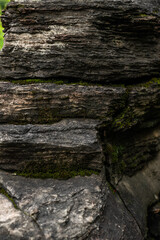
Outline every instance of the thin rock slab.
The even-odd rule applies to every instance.
[[[119,104],[124,101],[125,96],[126,92],[125,88],[119,88],[96,86],[67,85],[65,84],[59,85],[52,83],[48,83],[30,84],[24,85],[14,84],[7,82],[0,82],[0,123],[13,123],[20,124],[33,123],[31,124],[40,123],[53,123],[60,119],[69,118],[89,118],[96,119],[94,118],[105,119],[103,120],[109,119],[109,113],[113,105],[114,107],[114,111],[119,110]],[[156,93],[152,95],[156,98]]]
[[[75,167],[81,169],[81,168],[90,169],[101,170],[104,157],[102,151],[102,147],[98,137],[98,134],[96,128],[100,121],[95,120],[83,119],[74,119],[66,119],[52,125],[0,125],[0,169],[17,170],[23,170],[28,164],[32,164],[33,169],[36,163],[40,165],[42,169],[39,169],[40,173],[48,163],[48,170],[54,170],[54,167],[63,168],[65,165],[65,168]]]
[[[65,181],[61,180],[48,179],[44,180],[38,179],[31,179],[17,176],[1,171],[0,174],[0,183],[3,187],[12,197],[21,211],[26,213],[29,216],[33,218],[43,233],[45,240],[51,240],[55,239],[59,240],[80,239],[78,240],[87,239],[98,240],[111,239],[119,240],[123,237],[127,240],[130,233],[134,236],[130,239],[137,240],[143,240],[142,236],[136,222],[125,207],[123,203],[116,193],[113,193],[110,189],[109,185],[105,183],[102,175],[97,176],[93,175],[89,177],[76,177]]]
[[[7,82],[0,82],[0,123],[17,124],[28,124],[26,123],[36,124],[53,123],[66,118],[83,118],[99,119],[105,122],[110,126],[109,129],[115,131],[125,131],[137,125],[141,128],[146,128],[155,126],[160,120],[160,93],[158,85],[153,85],[149,87],[140,87],[133,86],[129,88],[122,87],[100,86],[65,85],[67,84],[58,85],[53,83],[45,83],[21,85]]]
[[[159,38],[160,20],[160,5],[159,1],[153,0],[142,1],[140,0],[111,0],[107,1],[103,0],[92,0],[88,1],[84,0],[79,1],[77,0],[47,0],[35,1],[15,0],[10,2],[2,17],[2,22],[5,29],[5,42],[3,50],[0,56],[0,70],[2,78],[13,78],[17,79],[24,78],[51,78],[53,77],[62,79],[83,80],[91,82],[104,82],[108,83],[115,82],[132,82],[133,78],[140,82],[145,77],[149,77],[159,74],[159,68],[160,62],[159,58],[160,44]]]

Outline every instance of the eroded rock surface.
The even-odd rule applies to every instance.
[[[15,200],[22,212],[26,212],[35,219],[47,239],[68,239],[113,239],[117,240],[124,239],[142,240],[147,234],[146,214],[148,205],[152,204],[160,191],[159,186],[159,165],[160,135],[159,116],[160,102],[159,87],[156,83],[151,86],[133,86],[128,88],[120,87],[68,85],[44,84],[20,85],[1,81],[0,87],[1,91],[1,107],[0,112],[1,116],[0,135],[0,168],[7,170],[24,170],[32,171],[38,162],[39,168],[35,171],[52,170],[57,166],[100,170],[104,167],[106,171],[106,179],[112,183],[115,189],[110,190],[100,179],[102,189],[96,192],[96,203],[96,208],[100,203],[100,209],[92,209],[91,217],[87,215],[73,212],[75,205],[75,196],[79,195],[75,206],[83,211],[86,206],[84,201],[89,201],[87,208],[93,205],[89,202],[94,197],[94,193],[89,190],[94,178],[77,178],[66,181],[25,179],[1,173],[1,183]],[[77,191],[79,185],[87,188]],[[65,203],[61,203],[60,197],[65,197]],[[73,219],[75,223],[74,229],[71,228]],[[28,122],[33,124],[19,125]],[[60,192],[66,191],[65,196]],[[68,200],[72,205],[67,205]],[[71,191],[76,188],[75,193]]]
[[[124,239],[128,240],[129,233],[134,235],[129,239],[139,240],[143,239],[138,226],[131,215],[124,206],[122,202],[117,195],[113,193],[105,182],[103,182],[101,177],[93,175],[90,177],[78,177],[65,181],[54,180],[50,179],[46,180],[34,179],[28,179],[21,177],[11,175],[1,171],[0,174],[0,183],[13,198],[20,210],[28,215],[31,219],[33,218],[41,231],[44,235],[44,239],[51,240],[55,239],[59,240],[70,239],[113,239],[117,240]],[[96,236],[97,231],[99,234],[99,228],[102,228],[100,236]],[[4,227],[8,230],[8,225],[4,222]],[[105,206],[107,208],[104,214],[102,213]],[[2,232],[0,228],[0,236],[4,236]],[[9,234],[12,238],[13,231]],[[15,229],[14,225],[12,231],[16,230]],[[112,234],[115,230],[116,235]],[[26,231],[28,230],[28,226],[26,226]]]
[[[156,0],[91,0],[87,1],[83,0],[46,0],[36,1],[14,0],[9,3],[2,17],[2,21],[5,28],[5,44],[0,56],[0,70],[2,80],[20,79],[35,78],[41,78],[52,83],[25,85],[15,84],[0,81],[0,169],[12,171],[20,171],[19,174],[32,173],[47,173],[60,167],[72,171],[74,167],[85,170],[94,169],[102,173],[88,177],[77,177],[64,181],[49,179],[45,180],[24,178],[13,174],[0,171],[0,239],[7,240],[41,240],[78,240],[143,240],[147,235],[147,208],[152,204],[159,201],[160,185],[160,79],[152,77],[159,76],[160,26],[160,2]],[[158,228],[158,223],[149,233],[159,238],[159,229],[154,235],[152,231]],[[56,82],[73,84],[77,85],[55,85]],[[14,208],[11,199],[12,197],[18,208]],[[119,87],[110,84],[120,83]],[[98,82],[102,86],[95,86]]]
[[[79,1],[75,0],[57,1],[53,0],[31,1],[13,0],[8,6],[2,18],[3,25],[5,28],[5,45],[0,56],[0,66],[1,78],[45,78],[58,77],[77,81],[77,79],[95,82],[105,82],[105,83],[121,81],[130,82],[134,79],[139,82],[145,77],[149,77],[159,74],[159,67],[160,63],[159,56],[160,47],[159,38],[160,19],[159,14],[160,5],[159,1],[153,0],[143,1],[139,0],[119,1],[108,0],[110,1],[101,0]]]
[[[116,131],[122,130],[126,130],[139,124],[143,128],[148,127],[152,127],[160,121],[160,93],[158,84],[156,85],[145,87],[139,87],[133,86],[129,88],[121,87],[92,86],[70,85],[62,84],[64,85],[59,85],[51,83],[45,84],[38,84],[24,85],[14,84],[7,82],[0,82],[0,123],[14,123],[18,124],[35,123],[52,123],[65,118],[86,118],[99,119],[103,121],[107,121]]]
[[[5,195],[0,194],[0,235],[1,239],[6,240],[20,240],[24,239],[37,240],[44,240],[42,232],[34,221],[33,219],[23,212],[18,209],[15,209],[11,201],[4,196]]]
[[[52,123],[64,118],[80,118],[105,119],[109,118],[109,113],[114,105],[115,107],[114,111],[119,110],[119,105],[125,101],[126,92],[125,88],[102,87],[98,86],[64,85],[66,84],[60,85],[50,83],[46,84],[36,84],[22,85],[14,84],[7,82],[0,82],[0,117],[1,115],[0,122],[3,123]],[[159,93],[154,90],[153,97],[156,101]]]
[[[32,162],[34,168],[34,162],[42,164],[41,168],[43,168],[43,165],[48,164],[49,168],[60,167],[65,166],[65,168],[69,167],[90,168],[94,169],[101,170],[102,167],[103,157],[102,147],[99,141],[97,134],[96,126],[98,125],[99,121],[95,120],[78,120],[74,120],[66,119],[52,125],[0,125],[0,168],[10,170],[19,170],[24,168],[28,162]]]

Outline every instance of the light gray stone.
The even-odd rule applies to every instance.
[[[4,240],[44,240],[42,231],[40,230],[38,226],[33,219],[23,212],[18,209],[15,209],[11,201],[4,196],[5,195],[0,194],[0,238]]]
[[[89,177],[77,177],[64,181],[49,179],[44,180],[38,179],[29,179],[17,176],[1,171],[0,174],[0,184],[12,197],[20,210],[29,216],[34,219],[39,228],[44,235],[43,239],[50,240],[56,239],[58,240],[85,239],[104,240],[108,239],[121,240],[122,238],[128,240],[129,233],[134,236],[130,239],[139,240],[143,240],[142,235],[136,222],[132,216],[125,207],[117,194],[112,192],[108,184],[102,180],[102,175],[99,176],[93,175]],[[26,224],[26,231],[28,230],[28,226]],[[7,229],[8,225],[3,224]],[[12,220],[12,215],[8,214]],[[12,237],[12,231],[9,236]],[[33,232],[33,240],[35,236]],[[4,218],[1,215],[0,218]],[[26,238],[27,240],[31,238]]]

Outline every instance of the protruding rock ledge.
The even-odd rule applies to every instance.
[[[26,124],[29,123],[34,124],[53,123],[65,118],[84,118],[99,119],[110,124],[110,129],[118,131],[120,130],[124,131],[138,125],[143,128],[152,127],[160,121],[160,91],[158,85],[154,87],[138,87],[134,86],[131,88],[118,87],[96,86],[66,85],[67,84],[57,85],[52,83],[44,84],[19,85],[6,82],[0,82],[0,123]]]
[[[116,88],[108,87],[92,86],[70,85],[59,85],[50,83],[46,84],[34,84],[22,85],[14,84],[7,82],[0,82],[0,123],[15,123],[20,124],[33,123],[52,123],[60,120],[66,118],[90,118],[94,119],[97,118],[106,120],[109,116],[109,112],[114,105],[114,112],[119,110],[119,105],[124,103],[126,94],[125,88]],[[156,93],[154,97],[156,99]]]
[[[71,120],[67,119],[52,125],[0,125],[0,169],[17,170],[21,170],[28,164],[32,162],[34,169],[34,164],[39,163],[42,168],[48,164],[50,170],[59,167],[65,166],[65,168],[75,166],[81,168],[88,168],[100,170],[102,168],[103,156],[102,147],[99,141],[96,128],[100,121],[92,120]]]
[[[79,1],[75,0],[43,0],[39,1],[33,0],[15,0],[10,2],[2,17],[2,21],[6,32],[5,37],[5,44],[2,52],[0,55],[0,70],[2,78],[13,78],[17,79],[24,78],[39,78],[58,77],[68,79],[80,79],[91,82],[130,82],[134,79],[140,81],[145,77],[150,77],[154,75],[159,75],[159,71],[160,61],[159,57],[160,47],[159,35],[160,23],[160,1],[152,0],[141,1],[133,0],[126,1],[122,0],[92,0],[88,1],[84,0]]]

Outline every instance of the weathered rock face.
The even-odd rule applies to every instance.
[[[30,222],[33,218],[40,231],[42,239],[45,240],[58,239],[56,240],[69,239],[120,239],[123,235],[123,239],[127,240],[131,233],[133,235],[130,239],[139,240],[143,239],[139,228],[136,222],[132,216],[123,205],[121,199],[110,191],[107,184],[102,181],[101,176],[79,177],[65,181],[32,179],[27,179],[0,172],[0,183],[12,197],[17,205],[18,209],[13,211],[13,206],[7,205],[10,211],[8,212],[7,219],[0,229],[0,237],[6,237],[5,232],[10,231],[10,238],[4,238],[7,239],[22,239],[14,232],[20,228],[23,223],[18,223],[10,229],[9,220],[10,219],[15,222],[18,214],[21,210],[21,215],[27,214],[28,220],[24,229],[27,232],[33,228],[27,229]],[[103,219],[107,222],[108,227],[103,229],[99,232]],[[35,234],[33,234],[31,238],[25,237],[28,239],[39,239],[36,228]],[[102,213],[106,203],[107,205],[108,211],[106,211],[102,220]],[[1,207],[3,207],[3,214],[5,214],[6,208],[5,202],[3,200]],[[99,236],[95,237],[98,231]],[[114,211],[110,212],[110,211],[113,207]],[[18,238],[12,238],[16,236]]]
[[[86,240],[141,240],[147,237],[147,208],[160,201],[160,79],[152,77],[159,74],[160,61],[159,57],[160,45],[159,40],[160,20],[159,1],[153,0],[144,1],[140,0],[109,1],[101,0],[80,0],[67,1],[56,0],[38,1],[12,0],[4,12],[2,19],[5,30],[5,45],[0,55],[0,69],[2,81],[0,83],[0,169],[11,173],[0,171],[0,239],[7,240],[39,240],[68,240],[73,239]],[[19,174],[27,176],[51,176],[66,169],[77,174],[81,171],[83,176],[86,171],[97,174],[86,177],[76,177],[68,180],[40,179],[25,178],[15,175]],[[154,226],[154,222],[157,217],[154,213],[149,220],[150,226],[149,235],[159,238],[159,222]],[[28,85],[20,85],[23,79],[32,78],[32,82],[40,82],[36,77],[41,78],[47,82]],[[15,84],[3,80],[8,78],[17,80]],[[125,85],[113,86],[113,82],[126,83]],[[155,212],[156,205],[151,212]],[[101,83],[99,87],[96,83]]]
[[[159,40],[160,18],[160,5],[159,1],[153,0],[143,1],[139,0],[119,1],[92,0],[88,1],[83,0],[81,1],[75,0],[57,1],[53,0],[31,1],[13,0],[8,6],[2,18],[3,25],[6,33],[5,38],[5,45],[0,56],[0,66],[1,78],[46,78],[59,77],[64,79],[75,80],[79,79],[92,82],[119,82],[124,81],[130,83],[134,78],[138,82],[145,77],[149,77],[159,74],[159,68],[160,62],[159,57],[160,45]]]
[[[13,84],[5,82],[0,82],[0,107],[1,105],[0,114],[1,117],[0,120],[1,123],[14,123],[18,124],[25,123],[53,123],[64,118],[78,118],[105,119],[109,118],[108,114],[111,108],[115,105],[117,105],[114,111],[118,111],[120,103],[123,104],[126,94],[126,90],[122,88],[109,88],[94,86],[66,85],[60,85],[48,83],[49,84],[41,84],[23,85]],[[154,90],[153,97],[156,101],[158,99],[159,91]]]
[[[155,85],[148,87],[133,87],[129,88],[117,87],[109,87],[70,85],[42,84],[21,85],[4,82],[0,83],[1,108],[0,113],[1,117],[0,122],[4,124],[0,126],[1,136],[1,140],[0,147],[1,151],[0,160],[0,165],[2,169],[18,170],[33,160],[38,163],[44,162],[50,166],[67,164],[69,166],[78,165],[85,168],[90,168],[100,170],[104,161],[104,154],[106,157],[105,162],[109,177],[113,184],[119,180],[125,174],[131,176],[138,170],[144,167],[147,162],[155,157],[159,150],[160,138],[160,129],[159,125],[160,119],[160,95],[159,86]],[[6,125],[6,123],[23,124],[30,123],[31,125]],[[37,123],[52,123],[52,125],[32,125]],[[67,118],[67,120],[61,120]]]
[[[153,127],[160,122],[160,93],[158,84],[150,87],[132,87],[128,88],[118,87],[91,86],[71,85],[43,84],[21,85],[4,82],[0,82],[0,123],[24,124],[29,123],[53,123],[65,118],[84,118],[99,119],[108,123],[115,132],[121,130],[125,131],[137,125],[142,128]]]
[[[104,159],[101,145],[97,137],[97,132],[95,128],[98,124],[98,121],[94,120],[64,120],[60,122],[53,125],[0,125],[0,168],[10,170],[19,170],[24,168],[28,164],[33,164],[32,169],[34,166],[34,162],[41,165],[41,168],[48,164],[48,168],[53,168],[65,166],[65,168],[69,167],[90,168],[98,170],[101,170],[103,161]]]
[[[130,177],[124,176],[121,181],[117,184],[117,189],[122,199],[124,200],[125,204],[132,214],[137,221],[138,224],[144,235],[146,230],[145,228],[147,219],[146,217],[147,215],[147,207],[151,205],[153,203],[158,200],[159,196],[160,188],[159,190],[160,184],[160,153],[152,162],[148,163],[142,171],[137,172],[134,176]]]
[[[119,87],[74,86],[47,84],[20,85],[2,82],[1,86],[1,109],[2,123],[0,127],[0,168],[7,170],[23,170],[32,161],[32,169],[38,163],[41,169],[50,170],[58,165],[62,165],[87,169],[94,169],[101,170],[103,166],[106,170],[106,177],[113,185],[116,190],[109,191],[107,186],[97,177],[102,189],[97,194],[102,201],[95,203],[101,206],[97,213],[97,206],[91,210],[91,219],[87,211],[86,215],[81,216],[78,210],[80,206],[86,207],[85,203],[77,201],[77,208],[73,214],[74,218],[81,219],[83,226],[76,220],[74,233],[71,228],[70,211],[66,209],[66,214],[62,222],[58,204],[63,195],[64,189],[68,189],[64,201],[73,201],[78,191],[79,199],[94,199],[94,192],[90,195],[87,189],[82,196],[77,188],[72,195],[72,189],[78,185],[89,188],[95,184],[94,178],[79,178],[68,180],[72,187],[68,187],[68,181],[48,180],[46,181],[20,178],[1,172],[0,177],[0,183],[13,198],[20,209],[35,218],[46,239],[65,239],[64,233],[67,239],[123,239],[132,239],[139,240],[145,238],[147,231],[146,217],[148,205],[152,204],[160,191],[159,176],[159,155],[160,143],[159,112],[159,86],[123,88]],[[53,109],[59,109],[60,114],[57,119],[52,117],[50,123],[54,120],[53,124],[42,124],[48,122],[45,116],[53,116]],[[37,121],[38,116],[41,117],[41,124],[34,124],[20,125],[22,120],[27,122]],[[8,221],[7,225],[3,225],[2,232],[10,231],[10,236],[15,235],[10,229]],[[49,197],[56,193],[60,188],[59,196],[53,204]],[[86,120],[81,114],[82,107],[86,109]],[[71,111],[70,119],[65,119],[65,113]],[[46,103],[48,103],[46,112],[42,111]],[[18,125],[8,124],[7,121],[17,123]],[[68,206],[66,203],[60,207]],[[60,219],[58,224],[55,219]],[[22,115],[24,119],[18,117]]]
[[[8,240],[24,239],[24,235],[26,240],[27,239],[31,239],[40,240],[45,239],[42,237],[42,233],[39,228],[34,222],[32,218],[28,216],[23,212],[19,210],[14,208],[13,204],[5,196],[0,194],[0,206],[1,204],[0,213],[0,233],[1,239]]]
[[[122,177],[123,175],[132,176],[138,171],[145,167],[149,161],[153,161],[157,156],[160,150],[160,126],[156,127],[142,130],[128,132],[124,134],[120,133],[114,134],[111,139],[107,139],[105,147],[106,153],[106,167],[108,172],[110,176],[110,180],[114,184],[118,182]]]

